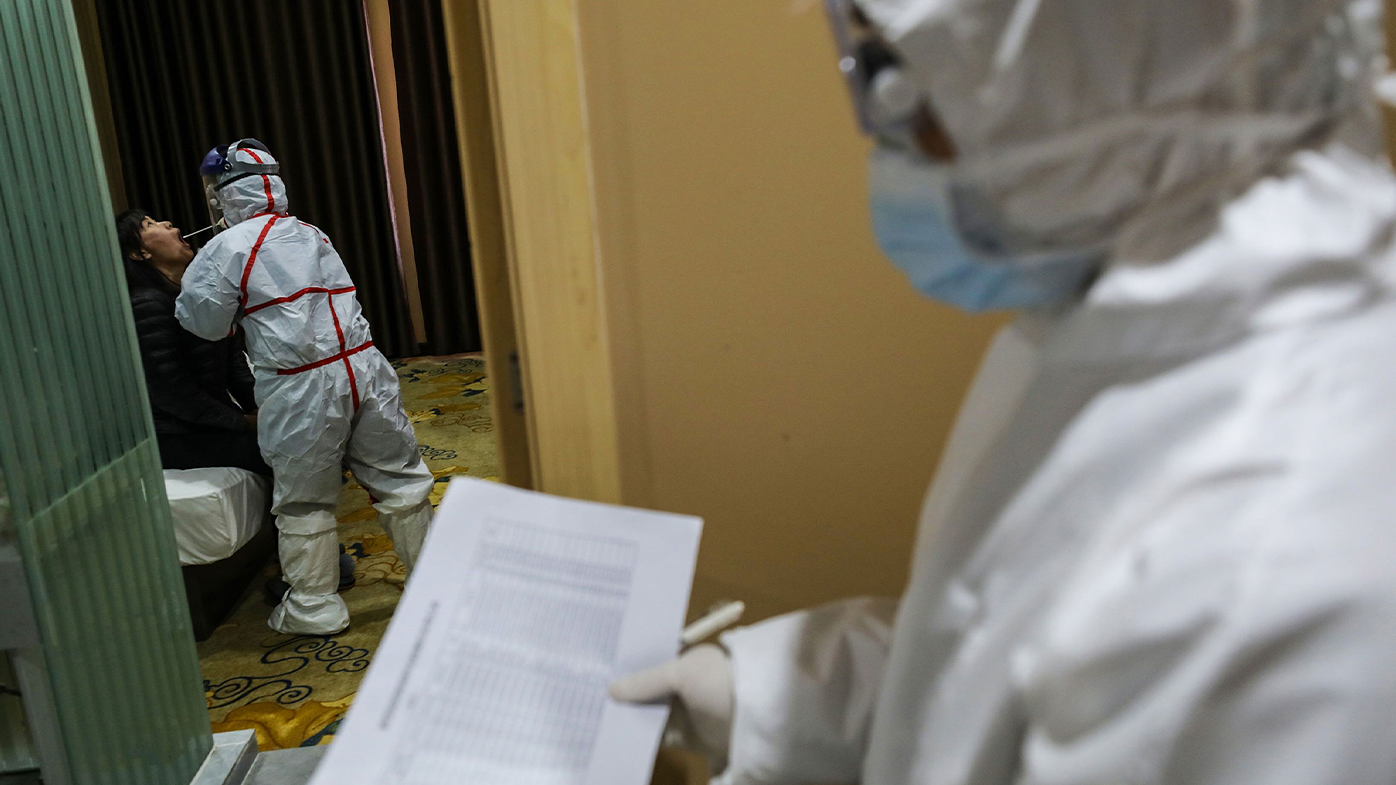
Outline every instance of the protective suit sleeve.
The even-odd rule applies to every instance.
[[[203,426],[214,430],[239,431],[244,430],[244,417],[226,399],[220,401],[200,387],[188,369],[180,361],[180,354],[177,344],[181,329],[170,310],[168,296],[162,303],[158,297],[141,293],[132,297],[132,307],[149,397],[152,407],[186,423]]]
[[[220,340],[229,336],[240,306],[238,283],[230,272],[234,268],[241,268],[240,259],[245,257],[245,252],[231,251],[217,237],[199,252],[186,270],[181,282],[181,291],[176,301],[176,315],[181,325],[190,332],[206,340]]]
[[[721,640],[732,656],[735,710],[728,768],[715,782],[721,785],[752,785],[782,782],[852,783],[857,781],[887,657],[896,602],[892,600],[861,598],[782,616],[725,634]]]

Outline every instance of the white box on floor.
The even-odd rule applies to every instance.
[[[271,480],[242,469],[226,467],[163,471],[181,565],[209,564],[229,557],[253,538],[267,520],[270,503]]]

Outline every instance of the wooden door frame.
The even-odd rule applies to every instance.
[[[621,501],[620,461],[612,357],[602,288],[598,235],[575,0],[450,0],[444,3],[482,327],[495,392],[494,408],[506,481],[565,496],[611,502]],[[518,357],[518,375],[505,379],[511,356]],[[521,413],[509,403],[520,398],[524,405]]]

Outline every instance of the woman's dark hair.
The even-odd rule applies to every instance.
[[[115,220],[118,239],[129,290],[140,288],[154,288],[172,292],[178,291],[178,287],[153,265],[150,260],[139,258],[143,248],[141,237],[143,223],[149,215],[144,209],[134,208],[118,214]]]

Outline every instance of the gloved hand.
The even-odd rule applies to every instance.
[[[653,703],[677,697],[681,704],[680,708],[696,738],[689,741],[700,746],[700,751],[724,763],[730,746],[734,707],[732,666],[729,656],[720,646],[705,644],[690,649],[679,657],[662,665],[617,679],[610,685],[610,695],[617,701],[633,703]]]

